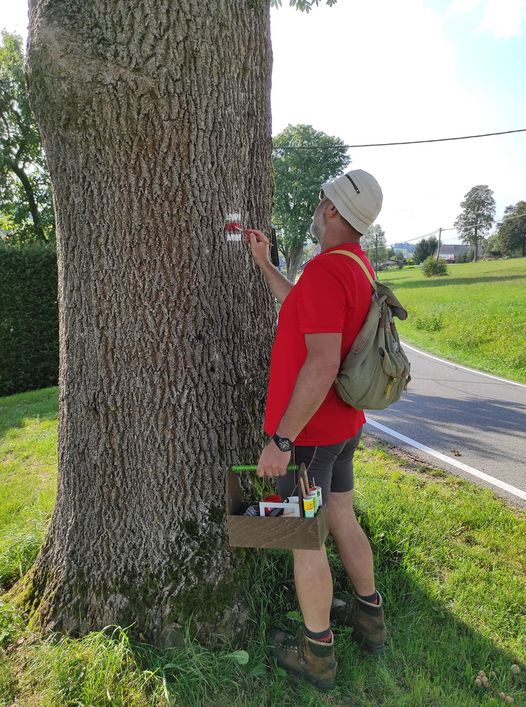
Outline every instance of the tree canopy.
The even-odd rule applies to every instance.
[[[413,257],[416,264],[420,264],[429,257],[433,255],[438,247],[438,240],[433,235],[427,239],[423,239],[418,242],[415,249]]]
[[[8,234],[6,241],[14,243],[37,241],[46,242],[54,235],[54,221],[49,177],[38,127],[29,103],[24,73],[24,59],[21,36],[3,32],[0,47],[0,225]]]
[[[511,255],[519,253],[524,257],[526,254],[526,201],[521,200],[514,205],[507,206],[504,212],[504,217],[498,228],[495,241],[495,245],[506,255]]]
[[[378,269],[378,265],[387,259],[388,249],[387,250],[385,232],[379,224],[376,224],[369,227],[360,240],[360,244],[363,250],[367,253],[368,257],[375,267],[375,269]]]
[[[460,205],[462,210],[456,220],[454,225],[457,230],[462,241],[473,246],[474,255],[472,259],[477,260],[478,254],[478,247],[481,240],[489,231],[494,221],[496,207],[493,192],[487,185],[478,185],[471,188]]]
[[[277,228],[279,247],[286,260],[288,277],[293,281],[303,256],[303,248],[310,238],[310,227],[313,212],[318,203],[321,184],[326,181],[339,175],[350,162],[343,140],[315,130],[311,125],[288,125],[288,127],[274,138],[272,160],[275,186],[273,212],[273,220]],[[323,149],[301,149],[319,147]]]
[[[289,0],[289,6],[294,7],[300,11],[304,11],[308,13],[315,6],[320,6],[320,0]],[[282,0],[271,0],[271,6],[276,7],[282,7]],[[337,0],[326,0],[327,6],[331,6],[336,4]]]

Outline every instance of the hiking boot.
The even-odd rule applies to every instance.
[[[328,691],[334,687],[337,667],[334,652],[334,639],[329,643],[318,642],[308,638],[305,634],[302,626],[294,637],[278,629],[273,629],[268,633],[267,642],[271,653],[278,665],[289,673],[310,683],[321,690]]]
[[[337,598],[333,599],[331,611],[331,619],[337,624],[347,625],[353,629],[352,638],[361,644],[368,653],[379,656],[385,652],[386,630],[384,620],[383,603],[382,596],[378,593],[379,601],[378,605],[364,601],[355,595],[349,604]]]

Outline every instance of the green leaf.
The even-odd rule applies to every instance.
[[[241,665],[246,665],[249,661],[250,655],[244,650],[239,650],[232,653],[227,654],[225,657],[233,660]]]
[[[303,622],[303,618],[300,612],[296,610],[294,611],[290,611],[286,614],[287,618],[288,618],[294,621],[301,623]]]
[[[173,663],[167,663],[167,664],[163,666],[163,671],[174,669],[176,669],[178,668],[177,664]]]
[[[265,677],[267,674],[267,668],[265,664],[263,663],[257,663],[251,671],[251,675],[258,677]]]

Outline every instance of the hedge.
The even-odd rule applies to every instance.
[[[18,392],[56,385],[58,377],[58,328],[56,252],[53,246],[35,245],[17,248],[0,244],[0,395],[7,395]]]

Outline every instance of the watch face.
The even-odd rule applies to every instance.
[[[291,441],[290,440],[286,438],[282,438],[277,435],[274,436],[274,441],[275,441],[279,449],[283,452],[287,452],[291,451],[293,446]]]

